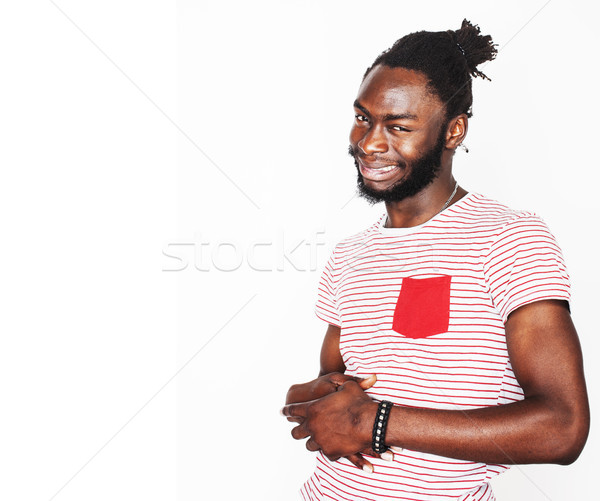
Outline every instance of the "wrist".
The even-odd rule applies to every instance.
[[[374,401],[369,401],[363,408],[360,421],[361,425],[360,433],[361,443],[365,446],[360,450],[371,449],[372,437],[373,425],[375,421],[378,409],[378,403]]]
[[[375,419],[372,430],[372,449],[375,453],[383,455],[388,449],[386,437],[387,425],[393,405],[391,401],[382,400],[378,405],[377,413]]]

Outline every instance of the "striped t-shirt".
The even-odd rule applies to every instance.
[[[542,219],[530,212],[516,211],[477,193],[470,193],[425,223],[411,228],[385,228],[386,214],[366,230],[342,241],[336,246],[321,277],[316,308],[318,318],[341,327],[340,349],[348,374],[363,377],[376,373],[378,382],[366,392],[375,400],[390,400],[396,405],[442,409],[468,409],[505,404],[523,399],[523,393],[514,375],[507,352],[504,324],[512,311],[525,304],[544,299],[570,300],[569,279],[560,249]],[[332,462],[319,452],[315,472],[301,488],[305,500],[441,500],[481,501],[495,499],[488,481],[508,466],[459,460],[408,450],[396,454],[393,462],[367,457],[374,465],[375,473],[367,474],[344,459]]]

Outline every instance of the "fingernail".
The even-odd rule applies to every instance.
[[[393,453],[390,451],[385,451],[380,455],[383,460],[389,461],[393,461],[394,457]]]
[[[362,468],[364,472],[371,474],[372,474],[374,470],[373,471],[373,466],[369,464],[364,464]]]
[[[284,408],[282,407],[279,411],[279,412],[281,416],[285,416],[284,411],[283,413]]]
[[[394,452],[398,454],[401,454],[403,452],[403,448],[394,446],[390,446],[390,449]]]

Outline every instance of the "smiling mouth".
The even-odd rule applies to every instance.
[[[359,161],[359,167],[360,171],[364,178],[371,180],[378,181],[386,180],[393,177],[396,171],[401,168],[397,165],[383,165],[375,167],[367,166],[363,162]]]
[[[396,167],[397,166],[391,165],[384,167],[373,168],[369,168],[370,170],[374,170],[380,172],[388,172]]]

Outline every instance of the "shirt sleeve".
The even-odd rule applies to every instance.
[[[555,239],[542,219],[532,214],[519,216],[504,226],[491,245],[484,263],[484,273],[493,301],[505,323],[511,311],[526,304],[545,299],[563,299],[570,303],[570,281],[562,253]]]
[[[341,326],[341,321],[337,304],[336,286],[334,280],[336,268],[335,249],[334,249],[321,275],[319,283],[315,308],[315,312],[318,317],[332,325]]]

